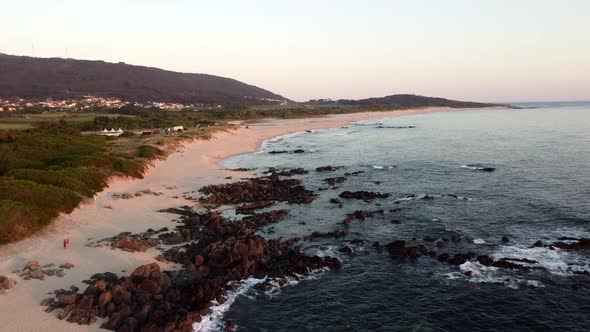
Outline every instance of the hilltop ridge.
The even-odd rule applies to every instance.
[[[131,65],[122,62],[113,63],[97,60],[83,60],[56,58],[42,58],[0,54],[0,96],[5,98],[16,97],[35,99],[52,98],[56,99],[79,98],[86,95],[118,98],[128,101],[153,101],[189,104],[200,103],[241,104],[278,104],[288,102],[287,98],[256,86],[247,84],[234,79],[206,74],[182,73],[151,67]]]

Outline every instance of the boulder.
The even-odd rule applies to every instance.
[[[349,191],[343,191],[339,196],[339,197],[349,199],[369,200],[373,200],[377,198],[388,198],[391,194],[378,192],[360,191],[353,192]]]
[[[135,252],[143,252],[149,250],[150,246],[147,242],[139,239],[130,238],[126,237],[122,237],[113,243],[112,246],[119,249]]]
[[[39,268],[39,264],[38,261],[32,260],[33,261],[29,261],[23,269],[23,271],[29,269],[27,270],[33,271],[38,269]]]
[[[30,278],[42,280],[44,280],[45,276],[45,273],[41,270],[35,270],[29,273]]]
[[[140,289],[149,293],[153,295],[160,293],[161,289],[160,285],[155,281],[151,279],[150,279],[145,278],[142,282],[140,286]]]
[[[109,291],[102,293],[99,297],[97,304],[98,307],[101,308],[105,306],[110,303],[113,297],[110,291]]]
[[[68,305],[73,304],[76,302],[77,298],[77,294],[65,294],[57,297],[57,300],[60,305],[64,306]]]
[[[58,319],[62,320],[64,319],[71,313],[75,306],[74,304],[68,304],[70,305],[66,305],[62,311],[62,312],[59,313],[57,317],[58,317]]]
[[[137,268],[132,272],[131,276],[140,276],[146,278],[148,278],[152,273],[153,272],[160,272],[160,268],[158,264],[156,263],[150,263],[152,264],[143,265]]]
[[[461,265],[468,261],[468,259],[466,255],[462,254],[455,254],[453,257],[448,260],[449,263],[453,265]]]
[[[339,167],[329,166],[324,166],[316,168],[316,172],[330,172],[335,171],[340,168]]]
[[[15,285],[14,281],[10,280],[9,278],[4,276],[0,276],[0,289],[8,290],[9,289],[13,288]]]
[[[345,182],[348,179],[345,177],[335,177],[331,178],[327,178],[322,181],[331,186],[333,186],[337,184]]]

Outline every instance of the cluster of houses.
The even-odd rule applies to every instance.
[[[25,110],[28,108],[40,107],[46,109],[58,111],[90,111],[97,108],[118,108],[130,103],[116,98],[93,96],[89,95],[80,97],[61,100],[49,98],[42,100],[30,100],[22,98],[0,98],[0,112],[5,111],[9,112],[21,110]],[[169,110],[180,109],[190,107],[202,107],[206,104],[188,104],[148,101],[146,102],[135,102],[131,103],[137,106],[146,108],[153,107],[157,107],[164,110]]]
[[[126,103],[117,98],[107,98],[92,96],[84,96],[79,98],[72,98],[63,100],[48,98],[44,100],[30,100],[22,98],[18,98],[0,99],[0,111],[12,111],[25,110],[29,108],[35,108],[39,107],[45,109],[60,111],[86,111],[98,107],[105,108],[111,108],[120,107],[126,104]]]

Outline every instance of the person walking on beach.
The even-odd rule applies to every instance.
[[[63,241],[64,249],[65,249],[69,248],[70,244],[70,239],[66,237],[65,239],[64,237],[64,243]]]

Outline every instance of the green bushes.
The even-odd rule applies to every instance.
[[[0,130],[0,207],[0,243],[21,239],[42,227],[62,212],[69,212],[76,208],[84,197],[90,197],[103,189],[110,175],[125,175],[142,178],[148,164],[147,160],[164,155],[163,151],[153,146],[142,145],[127,156],[127,152],[113,153],[110,141],[104,137],[80,134],[74,130],[57,126],[50,126],[46,128],[40,128],[20,131],[17,135],[5,134]]]
[[[125,175],[131,176],[139,178],[143,178],[143,175],[147,169],[147,164],[134,160],[122,157],[112,159],[114,171],[121,173]]]
[[[106,185],[107,176],[107,172],[89,168],[64,168],[66,169],[54,170],[18,169],[10,171],[7,175],[16,179],[33,181],[40,184],[45,184],[68,189],[88,197],[92,196]]]
[[[142,145],[138,147],[137,152],[139,157],[143,158],[154,159],[160,157],[164,155],[163,151],[153,146],[147,145]]]
[[[0,200],[0,243],[4,243],[14,241],[27,236],[40,228],[52,219],[44,215],[33,206],[10,200]]]
[[[36,183],[32,181],[6,178],[0,178],[0,200],[9,200],[23,203],[27,205],[34,206],[48,215],[55,216],[60,212],[69,212],[76,208],[82,198],[82,196],[70,190],[50,185]]]

